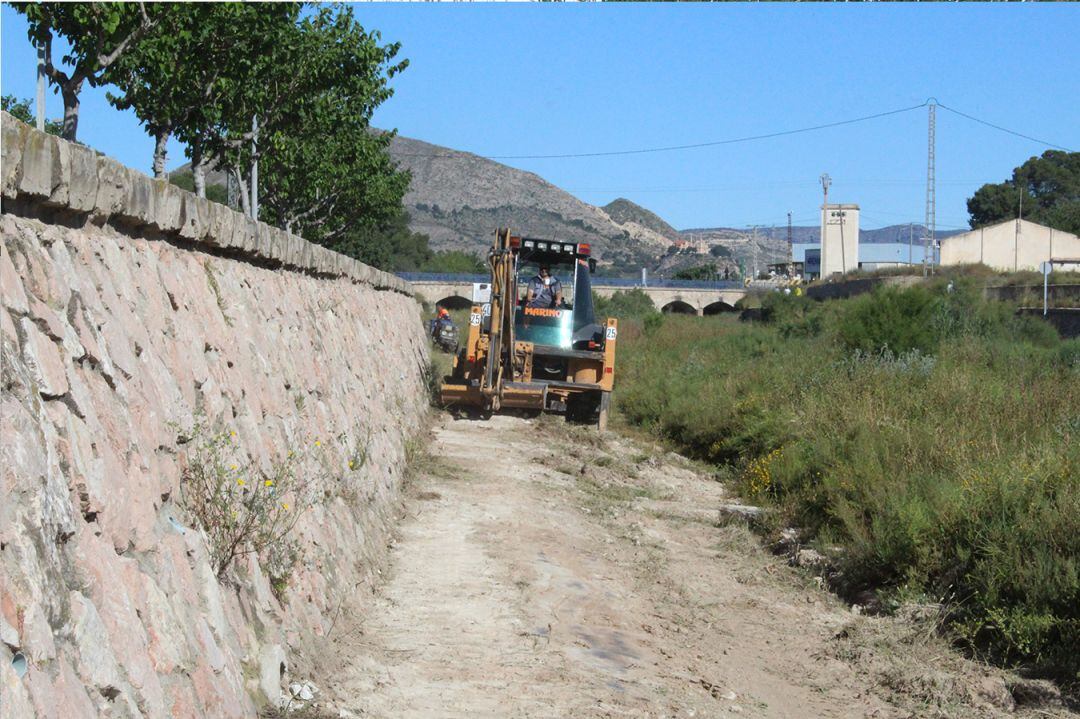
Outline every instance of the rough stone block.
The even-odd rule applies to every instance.
[[[208,203],[207,229],[203,241],[207,244],[214,247],[220,247],[224,246],[222,239],[224,237],[228,237],[225,232],[227,226],[228,216],[233,213],[225,206],[218,203]]]
[[[63,359],[57,345],[38,329],[37,325],[27,316],[20,320],[22,334],[24,338],[23,348],[23,361],[30,372],[31,377],[43,397],[59,397],[67,393],[69,387]]]
[[[44,198],[48,198],[52,191],[54,153],[56,146],[56,138],[36,131],[29,131],[25,136],[17,186],[18,194]]]
[[[256,242],[252,253],[257,257],[264,260],[270,260],[274,259],[272,255],[272,233],[274,228],[262,222],[257,222],[256,235]]]
[[[52,189],[45,204],[57,207],[67,207],[69,203],[69,187],[71,172],[71,151],[72,143],[50,136],[53,160],[51,168],[51,183]]]
[[[247,253],[253,255],[257,253],[260,241],[260,223],[254,219],[245,217],[244,219],[245,229],[243,236],[244,241],[243,250]]]
[[[288,243],[288,234],[284,231],[280,229],[271,227],[268,234],[269,242],[269,254],[268,259],[284,263],[286,255]]]
[[[98,156],[96,160],[97,166],[98,187],[94,207],[94,213],[108,217],[122,211],[126,189],[125,185],[127,178],[126,168],[117,162],[104,156]]]
[[[23,151],[30,128],[25,124],[15,119],[8,112],[2,112],[2,141],[0,145],[2,149],[2,182],[4,197],[12,198],[17,197]]]
[[[130,168],[125,167],[126,181],[125,193],[122,205],[118,212],[129,220],[133,220],[143,225],[155,225],[156,217],[154,202],[155,197],[151,185],[151,180],[144,175]]]
[[[93,150],[87,147],[72,143],[70,147],[70,169],[68,190],[69,194],[69,205],[73,210],[86,212],[94,210],[98,186],[97,163],[97,157]]]
[[[288,242],[285,263],[292,267],[299,267],[301,260],[302,249],[305,242],[303,239],[296,235],[288,232]]]
[[[277,644],[264,646],[260,652],[259,661],[259,686],[268,700],[276,703],[281,693],[281,682],[287,675],[288,667],[286,655],[282,647]]]
[[[181,225],[180,216],[183,191],[166,180],[153,179],[150,184],[153,199],[152,203],[155,207],[154,224],[161,232],[173,232],[179,230]]]
[[[179,233],[181,237],[191,240],[199,240],[207,236],[210,211],[208,200],[196,196],[190,193],[185,192],[181,194],[180,207],[180,224]]]
[[[29,313],[29,304],[27,296],[23,288],[23,281],[13,264],[7,247],[3,244],[0,248],[0,297],[2,297],[4,307],[21,315]]]

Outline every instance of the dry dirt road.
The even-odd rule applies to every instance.
[[[348,620],[333,638],[324,667],[329,716],[396,717],[778,717],[1067,716],[1065,710],[1051,706],[1012,708],[1011,677],[955,656],[922,624],[858,615],[817,586],[811,574],[766,551],[743,523],[719,521],[718,504],[731,501],[722,486],[679,457],[612,433],[601,435],[557,421],[496,417],[486,423],[440,416],[433,429],[431,447],[412,482],[383,585],[359,619]]]

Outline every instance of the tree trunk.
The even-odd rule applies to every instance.
[[[192,167],[194,190],[197,197],[206,198],[205,183],[205,164],[200,140],[192,143]]]
[[[62,85],[61,90],[62,97],[64,104],[64,110],[62,138],[69,141],[75,141],[77,136],[78,117],[80,105],[79,97],[79,93],[82,83],[81,81],[76,83],[66,83]]]
[[[153,171],[155,179],[164,180],[169,179],[165,166],[166,161],[167,143],[172,133],[171,122],[158,127],[154,130],[155,144],[153,159]]]
[[[231,168],[235,180],[237,184],[241,204],[241,208],[245,216],[251,217],[250,196],[247,185],[239,168],[235,167]]]

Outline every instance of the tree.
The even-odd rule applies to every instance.
[[[609,298],[601,297],[593,290],[593,303],[597,317],[616,317],[620,319],[643,318],[659,313],[651,297],[642,288],[634,288],[629,290],[618,290]]]
[[[682,280],[711,280],[716,278],[718,274],[715,264],[705,264],[679,270],[674,273],[674,278]]]
[[[31,101],[27,99],[19,100],[13,95],[4,95],[2,98],[2,109],[8,112],[17,119],[29,125],[36,125],[36,117],[31,110]],[[58,136],[62,134],[63,125],[62,121],[56,120],[45,120],[45,133]]]
[[[321,245],[356,249],[358,241],[376,235],[401,212],[401,201],[411,178],[398,170],[386,151],[393,134],[373,131],[369,121],[376,107],[393,95],[388,80],[406,67],[407,62],[394,62],[400,44],[380,45],[378,33],[369,33],[357,23],[349,6],[324,7],[298,25],[293,38],[274,52],[280,57],[268,70],[269,76],[250,99],[251,112],[259,117],[256,155],[259,160],[260,217]],[[228,163],[240,181],[252,158],[251,146],[241,133],[239,142],[230,135],[213,147]],[[296,90],[279,91],[296,83]]]
[[[236,107],[250,87],[259,85],[263,59],[273,52],[274,44],[294,29],[300,8],[299,3],[165,3],[156,29],[148,33],[108,70],[105,78],[120,90],[107,98],[118,110],[132,109],[155,141],[153,168],[155,177],[164,179],[167,141],[174,134],[187,145],[186,153],[192,158],[192,176],[195,193],[205,197],[206,148],[218,133],[229,131],[230,123],[250,122],[250,116],[238,119]]]
[[[1048,150],[1040,157],[1033,157],[1014,170],[1012,178],[1002,183],[982,185],[967,202],[971,227],[975,228],[1015,218],[1022,212],[1023,218],[1071,233],[1080,233],[1080,152]]]
[[[410,217],[403,209],[388,220],[374,224],[368,223],[359,227],[337,240],[330,248],[378,268],[399,271],[420,269],[435,256],[429,247],[427,235],[412,232],[408,226]]]
[[[193,173],[189,170],[166,173],[166,176],[170,183],[189,192],[194,192],[194,184]],[[228,204],[228,188],[219,184],[205,184],[205,191],[206,198],[220,204]]]
[[[432,257],[420,265],[419,271],[432,272],[466,274],[485,274],[489,271],[489,267],[485,261],[473,253],[457,250],[433,252]]]
[[[84,2],[70,3],[50,2],[34,3],[24,2],[11,4],[15,10],[25,15],[29,23],[28,36],[33,44],[44,49],[44,70],[51,83],[57,86],[64,101],[63,138],[74,142],[77,136],[79,95],[85,82],[94,87],[102,83],[102,74],[154,25],[154,18],[167,4],[154,4],[149,9],[141,1],[137,3],[109,2]],[[56,35],[65,38],[72,51],[61,60],[72,67],[70,73],[56,67],[53,61],[53,42]]]

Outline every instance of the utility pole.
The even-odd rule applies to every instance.
[[[253,116],[252,125],[252,154],[251,177],[251,215],[253,219],[258,220],[258,172],[257,149],[257,141],[258,127],[257,116]]]
[[[928,105],[929,116],[928,121],[928,162],[926,200],[926,234],[924,238],[924,278],[927,273],[928,256],[927,252],[928,246],[936,257],[936,189],[935,185],[936,173],[935,165],[936,123],[936,101],[932,101]],[[933,263],[931,257],[930,274],[934,272]]]
[[[831,178],[827,173],[823,173],[819,178],[823,189],[824,196],[822,208],[822,218],[820,244],[820,250],[822,258],[824,261],[827,226],[828,206],[828,193],[831,182]],[[822,273],[824,276],[824,269]]]
[[[1020,230],[1022,215],[1022,205],[1024,190],[1023,185],[1018,188],[1019,192],[1019,199],[1018,216],[1015,224],[1014,241],[1014,271],[1018,270],[1018,253]]]
[[[792,266],[793,268],[794,258],[792,227],[792,212],[788,210],[787,217],[787,235],[788,253],[789,273]]]
[[[44,44],[42,43],[37,46],[37,76],[36,99],[36,128],[40,131],[44,132],[45,128],[45,119],[46,111],[45,107],[46,93],[45,60],[45,53]]]

